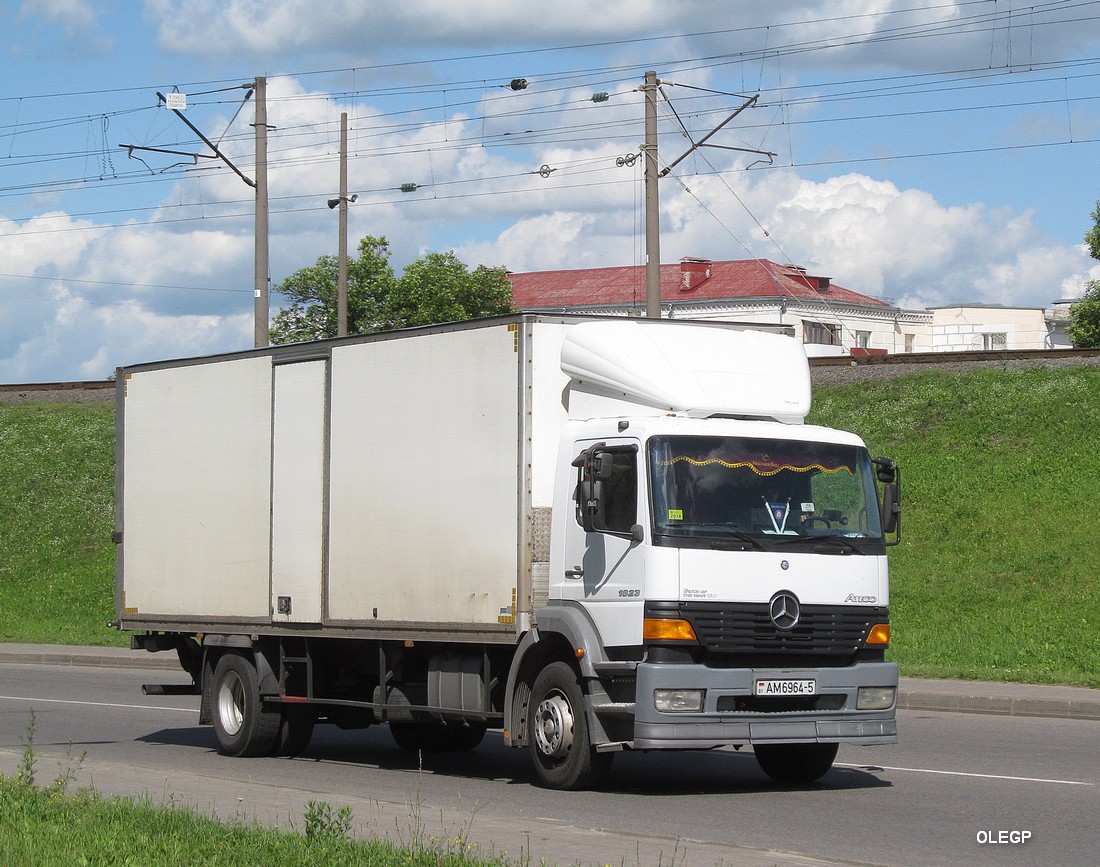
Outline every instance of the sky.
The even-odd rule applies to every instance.
[[[502,266],[514,272],[644,264],[644,75],[652,69],[658,77],[658,163],[671,169],[660,181],[660,258],[761,259],[802,266],[845,287],[911,310],[965,302],[1039,308],[1079,296],[1100,271],[1082,243],[1100,196],[1100,0],[827,0],[761,3],[744,0],[559,0],[547,8],[508,0],[326,0],[10,0],[0,7],[0,384],[105,379],[120,365],[246,349],[254,344],[256,79],[266,79],[271,314],[286,302],[276,289],[288,275],[338,251],[338,213],[326,205],[339,192],[339,118],[348,115],[348,249],[367,235],[386,237],[396,273],[426,253],[454,251],[467,265]]]

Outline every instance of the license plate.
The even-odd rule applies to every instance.
[[[816,695],[816,680],[798,680],[794,679],[778,680],[766,680],[762,679],[755,682],[755,694],[760,696]]]

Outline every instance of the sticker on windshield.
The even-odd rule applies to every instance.
[[[668,520],[673,521],[683,521],[683,509],[668,509]]]

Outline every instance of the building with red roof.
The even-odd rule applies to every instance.
[[[853,352],[911,352],[929,349],[929,314],[924,311],[905,312],[882,300],[841,287],[828,277],[812,275],[805,269],[760,259],[728,261],[689,258],[660,266],[660,304],[663,317],[758,322],[791,326],[811,355],[838,355]],[[513,286],[513,304],[518,310],[588,312],[615,315],[646,315],[646,284],[645,265],[508,274]]]

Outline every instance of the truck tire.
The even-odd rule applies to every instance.
[[[804,784],[811,783],[819,779],[831,769],[838,750],[838,743],[798,743],[794,744],[754,744],[754,752],[761,769],[774,781],[784,784]]]
[[[276,745],[280,730],[281,714],[264,710],[260,696],[257,672],[251,661],[236,653],[225,653],[215,666],[213,690],[214,704],[214,727],[220,752],[225,755],[240,757],[269,755]]]
[[[280,718],[280,726],[272,754],[276,756],[292,757],[301,754],[309,745],[316,723],[316,714],[312,707],[292,704],[283,706]]]
[[[612,753],[598,753],[592,746],[585,712],[583,695],[578,675],[570,665],[561,661],[548,664],[536,678],[532,687],[529,710],[529,742],[538,783],[548,789],[577,790],[596,786],[610,769]]]

